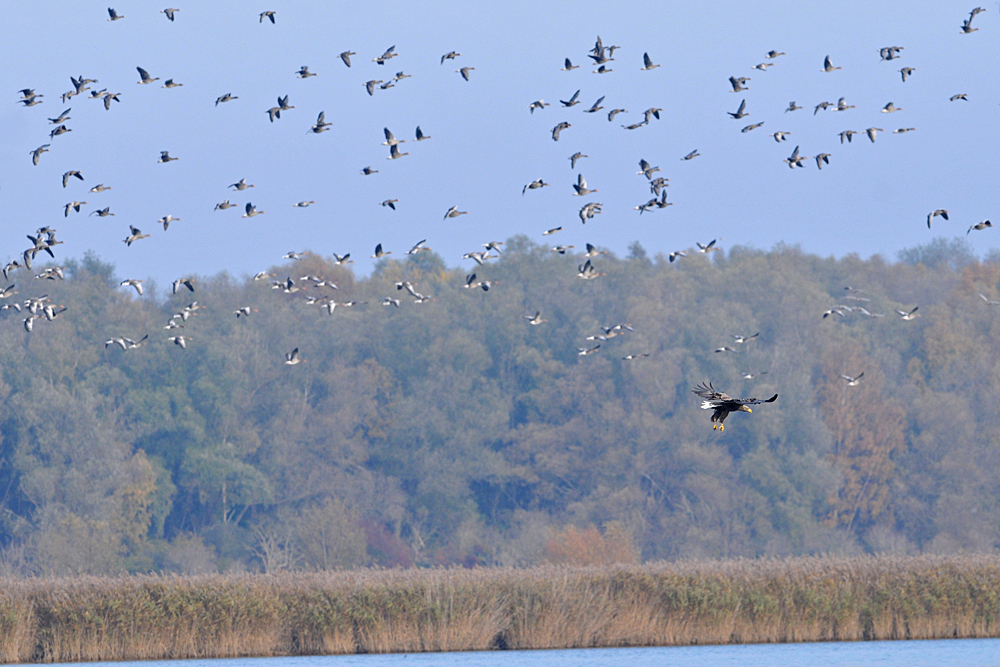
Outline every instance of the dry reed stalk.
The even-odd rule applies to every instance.
[[[270,575],[0,580],[0,662],[197,658],[373,652],[480,650],[491,648],[552,648],[764,642],[1000,636],[1000,556],[806,558],[666,563],[604,567],[548,566],[524,569],[434,570],[378,570]]]

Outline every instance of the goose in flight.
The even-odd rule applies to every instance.
[[[351,253],[348,253],[344,255],[338,255],[337,253],[333,253],[334,261],[334,265],[347,265],[353,263],[353,260],[349,260]]]
[[[575,192],[574,196],[585,196],[589,194],[598,192],[600,190],[594,189],[589,189],[586,181],[582,174],[578,174],[578,178],[577,183],[573,185]]]
[[[124,242],[129,248],[133,242],[146,238],[150,236],[149,234],[142,234],[140,230],[134,226],[130,225],[130,235],[124,239]]]
[[[264,20],[267,19],[273,24],[275,24],[275,19],[276,11],[268,10],[261,13],[259,19],[259,23],[263,23]]]
[[[382,201],[380,205],[384,207],[388,207],[392,209],[392,210],[396,210],[395,203],[398,203],[399,199],[387,199]]]
[[[400,152],[398,144],[394,144],[390,146],[390,156],[386,159],[393,160],[397,159],[410,154],[407,152]]]
[[[596,247],[589,243],[585,243],[586,250],[585,257],[596,257],[603,254],[607,254],[609,252],[606,250],[598,250]]]
[[[594,279],[606,274],[597,272],[593,266],[590,259],[587,259],[584,264],[578,266],[578,270],[577,277],[586,280]]]
[[[528,105],[529,111],[531,114],[536,109],[542,110],[546,107],[552,105],[549,103],[543,101],[545,100],[536,100]]]
[[[140,67],[136,67],[140,77],[138,84],[148,84],[153,82],[159,80],[159,77],[151,77],[146,70]]]
[[[737,349],[727,346],[722,346],[722,347],[714,349],[714,353],[723,353],[730,352],[737,353]]]
[[[182,219],[172,216],[172,214],[168,214],[157,221],[159,223],[163,224],[164,231],[167,230],[171,222],[176,221],[181,221]]]
[[[714,251],[719,250],[715,245],[718,239],[714,239],[708,243],[704,245],[699,242],[695,242],[699,249],[698,252],[704,254]]]
[[[388,306],[392,305],[393,307],[398,308],[400,304],[400,300],[387,296],[383,298],[382,305],[384,306]]]
[[[399,54],[395,52],[395,44],[387,49],[385,51],[382,55],[373,59],[373,62],[375,62],[379,65],[383,65],[389,60],[399,55]]]
[[[68,128],[64,125],[59,125],[59,126],[50,131],[50,140],[57,136],[70,132],[73,129]]]
[[[897,309],[895,312],[900,315],[902,320],[907,321],[913,320],[921,315],[917,312],[919,306],[915,306],[912,310],[908,311],[902,311]]]
[[[880,111],[883,113],[890,113],[903,110],[902,108],[898,108],[893,105],[895,104],[891,101],[885,105]]]
[[[361,170],[362,175],[372,175],[380,172],[379,171],[372,169],[369,165]]]
[[[578,99],[581,91],[578,89],[568,101],[560,100],[560,103],[565,107],[571,107],[576,105],[580,103],[579,99]]]
[[[785,113],[802,109],[803,107],[797,105],[795,101],[791,101],[789,104],[788,108],[785,109]]]
[[[579,217],[584,225],[588,219],[593,219],[596,214],[602,213],[602,203],[591,202],[584,205],[579,212]]]
[[[550,251],[557,253],[561,255],[565,255],[570,249],[574,249],[577,247],[574,245],[560,245],[550,248]]]
[[[749,77],[736,77],[732,76],[728,78],[732,88],[732,92],[741,92],[750,89],[743,85],[746,81],[753,80]]]
[[[989,219],[971,226],[967,232],[967,236],[972,230],[980,231],[993,226]]]
[[[217,204],[213,210],[225,210],[232,207],[238,207],[238,204],[231,204],[229,200],[227,199],[222,202]]]
[[[764,121],[748,125],[741,129],[741,133],[746,133],[751,131],[760,127],[764,124]]]
[[[432,136],[426,135],[421,130],[420,126],[416,126],[415,137],[416,141],[421,141],[433,138]]]
[[[872,143],[874,143],[877,136],[877,132],[884,132],[884,129],[880,128],[870,127],[864,131]]]
[[[257,211],[255,206],[249,202],[245,206],[245,212],[242,217],[247,218],[266,213],[266,211]]]
[[[788,139],[785,138],[793,132],[787,131],[780,131],[774,133],[769,136],[775,139],[775,141],[779,143]]]
[[[110,211],[110,207],[106,207],[103,209],[99,209],[94,211],[89,214],[92,215],[96,215],[102,217],[114,216],[115,214]]]
[[[600,74],[609,73],[615,71],[605,65],[600,65],[597,70],[593,70],[593,73]]]
[[[790,168],[799,167],[804,167],[803,162],[808,159],[808,156],[801,156],[799,153],[799,146],[796,146],[791,156],[783,160],[788,164]]]
[[[523,316],[532,326],[536,326],[547,321],[541,317],[541,311],[536,311],[535,315],[527,315]]]
[[[226,186],[235,190],[236,191],[242,191],[256,186],[252,184],[247,184],[245,177],[233,184]]]
[[[215,104],[216,108],[220,103],[223,103],[238,99],[240,99],[236,96],[234,96],[230,93],[227,93],[222,96],[216,99]]]
[[[834,110],[835,111],[845,111],[851,109],[856,108],[856,105],[850,105],[846,104],[845,97],[840,97]]]
[[[457,216],[468,214],[468,211],[459,211],[457,206],[451,206],[445,214],[443,219],[454,218],[459,217]]]
[[[964,94],[957,94],[950,97],[949,100],[953,102],[959,100],[968,101],[968,99],[967,94],[962,93]]]
[[[751,114],[745,112],[746,106],[746,99],[744,98],[736,112],[726,112],[734,119],[741,119]]]
[[[167,79],[162,87],[163,88],[171,89],[172,88],[179,87],[183,86],[183,83],[176,82],[172,79]]]
[[[542,233],[543,236],[551,235],[556,233],[560,231],[562,231],[563,227],[559,226],[561,227],[552,228],[547,230]]]
[[[830,72],[842,69],[842,67],[837,66],[833,66],[829,55],[827,55],[824,60],[824,65],[822,71],[825,72]]]
[[[33,165],[38,166],[41,154],[49,151],[50,144],[45,144],[29,152],[32,156]]]
[[[406,140],[400,140],[396,139],[391,131],[386,127],[384,129],[384,134],[386,138],[386,141],[382,142],[382,145],[389,146],[391,147],[400,143],[405,143]]]
[[[648,55],[648,53],[643,53],[643,61],[644,65],[641,69],[641,71],[645,71],[653,69],[660,66],[659,64],[654,64]]]
[[[310,127],[309,132],[317,134],[328,131],[332,124],[325,121],[325,112],[321,111],[318,115],[316,123]]]
[[[310,77],[317,76],[317,74],[309,71],[309,66],[303,64],[296,73],[297,78],[305,79]]]
[[[774,63],[760,63],[752,67],[756,69],[767,72],[767,68],[774,66]]]
[[[345,65],[349,67],[351,66],[351,56],[359,55],[353,51],[347,50],[349,51],[345,51],[338,56],[342,60],[343,60]]]
[[[85,180],[80,171],[76,170],[71,170],[64,173],[62,177],[62,183],[64,188],[66,188],[71,177],[75,177],[81,181]]]
[[[431,251],[432,248],[425,246],[426,238],[417,243],[409,249],[406,253],[408,255],[415,255],[423,251]]]
[[[392,251],[383,251],[383,247],[381,243],[380,243],[375,246],[374,254],[370,257],[373,258],[379,259],[391,254],[392,254]]]
[[[110,18],[109,17],[108,21],[117,21],[126,17],[117,13],[115,9],[109,7],[107,10]]]
[[[370,80],[364,84],[369,95],[373,97],[375,87],[385,82],[382,80]]]
[[[177,160],[180,158],[172,157],[170,156],[169,151],[160,151],[160,158],[156,161],[159,163],[168,163],[168,162]]]
[[[847,130],[839,133],[840,141],[842,145],[846,139],[848,143],[852,143],[852,137],[858,132],[851,130]]]
[[[586,113],[595,113],[600,110],[604,108],[602,104],[601,104],[605,98],[605,96],[602,96],[589,108],[583,111]]]
[[[579,159],[587,158],[590,157],[579,152],[576,152],[568,158],[571,162],[571,169],[575,169],[576,163]]]
[[[560,71],[571,71],[580,67],[577,65],[573,65],[570,58],[564,58],[564,67]]]
[[[651,165],[648,161],[644,159],[640,159],[639,164],[641,170],[635,174],[638,175],[644,175],[648,180],[652,180],[652,174],[656,172],[661,171],[659,167],[655,167]]]
[[[185,350],[187,346],[187,342],[193,338],[189,336],[179,335],[170,337],[169,336],[167,340],[172,342],[176,345]]]
[[[175,13],[180,11],[180,9],[174,8],[168,8],[160,11],[164,14],[169,21],[174,22],[175,20]]]
[[[864,371],[857,376],[853,377],[841,374],[839,377],[845,380],[847,384],[847,386],[851,387],[858,386],[860,382],[860,379],[864,376]]]
[[[941,216],[945,221],[949,220],[949,211],[944,209],[937,209],[927,215],[927,226],[929,230],[931,227],[932,221],[934,217]]]
[[[441,56],[440,63],[442,66],[445,60],[452,60],[462,55],[462,54],[455,51],[451,51]]]
[[[89,202],[83,201],[74,201],[66,204],[64,208],[64,217],[68,217],[69,212],[71,209],[79,213],[82,205],[85,205]]]
[[[48,118],[50,124],[57,125],[63,124],[66,121],[72,118],[68,115],[72,108],[67,108],[56,118]]]
[[[981,299],[989,305],[994,305],[992,306],[1000,305],[1000,301],[995,301],[990,299],[980,292],[977,292]]]
[[[522,190],[522,197],[528,189],[534,190],[551,185],[545,182],[541,178],[525,185]]]
[[[775,50],[771,50],[764,56],[769,59],[774,59],[780,56],[785,55],[786,55],[785,52],[779,52]]]
[[[701,155],[698,151],[699,150],[695,149],[681,159],[685,161],[691,160]]]
[[[133,279],[127,279],[122,281],[119,285],[119,287],[124,287],[126,286],[134,288],[139,296],[143,296],[143,285],[142,287],[143,280]]]
[[[465,81],[470,81],[469,72],[475,70],[475,67],[466,66],[455,71],[460,74]]]
[[[621,113],[626,113],[628,109],[620,108],[616,108],[608,111],[608,121],[613,122],[615,116]]]
[[[586,356],[598,352],[601,346],[600,344],[590,348],[578,348],[578,356]]]
[[[901,74],[902,80],[905,83],[908,77],[914,72],[916,68],[910,67],[905,67],[898,70]]]
[[[815,157],[817,164],[818,169],[822,170],[823,163],[829,164],[829,159],[831,156],[831,154],[825,153],[818,153]]]
[[[749,372],[745,372],[741,374],[742,378],[747,380],[751,380],[761,375],[767,374],[767,371],[760,371],[756,373]]]
[[[736,335],[732,335],[736,344],[742,344],[747,343],[759,337],[759,331],[753,335],[749,336]]]

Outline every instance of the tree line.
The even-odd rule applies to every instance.
[[[491,289],[464,288],[467,273],[430,252],[382,262],[366,277],[315,253],[273,268],[266,280],[220,275],[194,277],[194,291],[164,289],[148,278],[141,297],[95,255],[65,263],[64,280],[33,279],[25,272],[11,274],[18,302],[43,296],[68,310],[25,331],[25,311],[0,311],[0,573],[200,572],[452,564],[477,565],[835,553],[989,551],[1000,541],[996,443],[1000,438],[1000,356],[996,345],[1000,257],[977,258],[963,241],[938,241],[903,252],[898,260],[818,257],[784,245],[768,251],[739,248],[669,260],[633,245],[627,257],[594,256],[595,280],[577,278],[584,257],[555,253],[521,236],[475,272]],[[704,379],[733,396],[780,396],[777,402],[731,416],[717,433],[690,388]],[[419,304],[395,286],[405,280],[431,299]],[[164,331],[167,320],[187,307],[183,328]],[[894,311],[916,307],[921,317],[906,322]],[[141,341],[133,350],[106,341],[120,337]],[[288,367],[284,356],[295,347],[304,363]],[[840,377],[865,373],[854,387]],[[184,334],[186,350],[166,339]],[[339,303],[332,311],[306,299]],[[316,287],[310,275],[338,285]],[[733,335],[760,336],[737,344]]]

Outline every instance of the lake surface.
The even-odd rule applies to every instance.
[[[534,651],[508,651],[300,657],[98,663],[88,664],[118,667],[476,667],[669,667],[932,667],[949,666],[1000,667],[1000,639],[969,639],[965,640],[943,640],[742,645]]]

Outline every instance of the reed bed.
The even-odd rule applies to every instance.
[[[0,580],[0,662],[115,660],[506,649],[520,649],[1000,636],[1000,555],[838,558],[826,557],[669,563],[608,567],[547,566],[524,569],[363,570],[326,573],[182,577],[148,576],[15,579]]]

